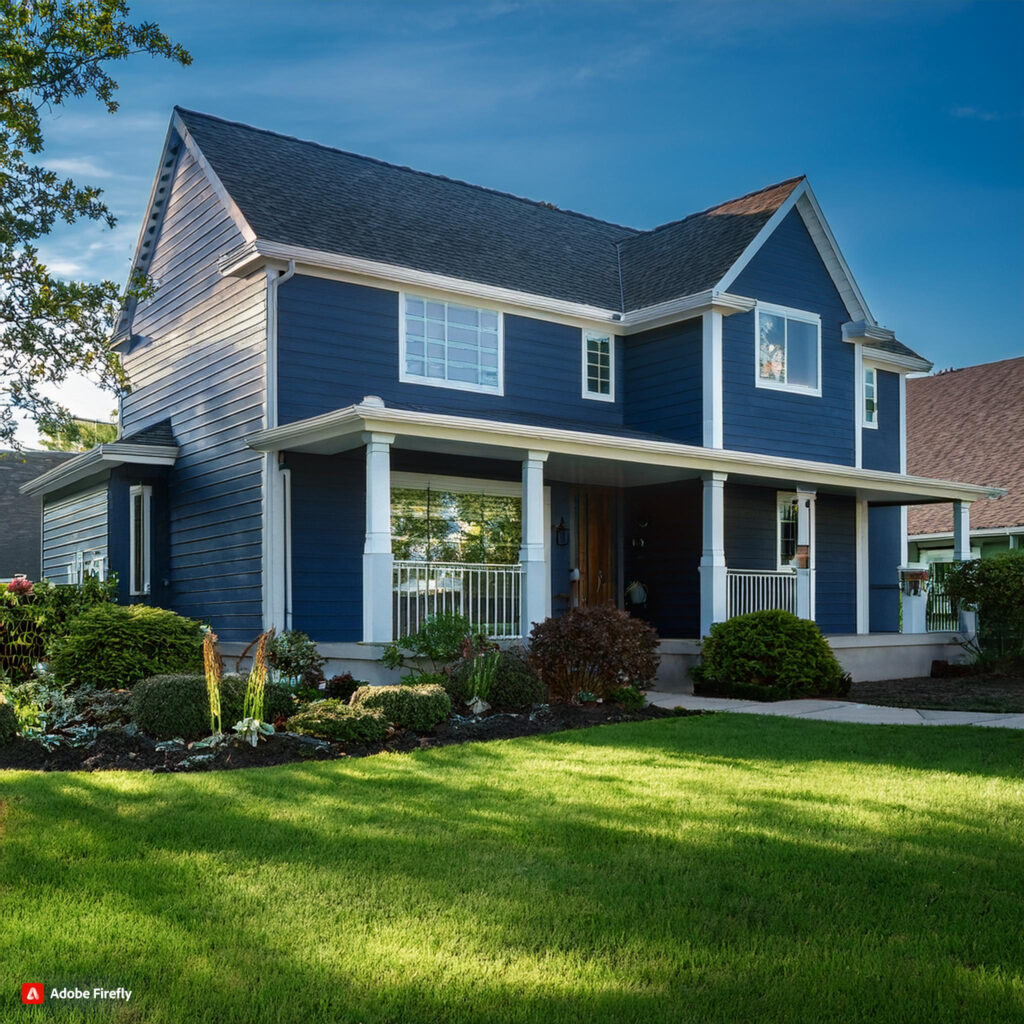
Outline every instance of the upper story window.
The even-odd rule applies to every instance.
[[[583,397],[586,398],[611,402],[615,400],[614,393],[614,339],[610,334],[583,330]]]
[[[151,508],[152,488],[148,486],[136,485],[130,488],[130,550],[131,554],[130,577],[130,594],[135,595],[149,594],[151,590]]]
[[[878,428],[877,415],[878,408],[877,397],[877,370],[873,367],[864,367],[863,394],[863,426],[873,428]]]
[[[500,313],[493,310],[473,308],[445,301],[404,294],[400,335],[400,381],[501,395],[503,391],[503,343]]]
[[[757,365],[756,386],[821,396],[821,324],[819,315],[802,311],[759,303],[756,312]]]

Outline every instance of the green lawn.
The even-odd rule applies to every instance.
[[[616,1022],[1018,1022],[1024,1019],[1024,733],[980,728],[871,727],[736,715],[676,719],[344,762],[200,775],[0,773],[0,961],[6,981],[0,1019],[189,1022]],[[135,990],[128,1006],[26,1008],[19,1005],[22,981]]]

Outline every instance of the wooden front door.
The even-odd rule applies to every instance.
[[[580,606],[607,603],[617,603],[615,546],[616,536],[614,525],[615,499],[614,492],[597,488],[578,488],[576,495],[576,508],[577,540],[576,563],[579,570],[579,579],[576,585],[575,603]]]

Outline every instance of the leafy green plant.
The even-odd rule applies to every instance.
[[[553,699],[570,700],[580,691],[592,691],[600,698],[625,685],[641,687],[654,678],[659,663],[657,633],[649,625],[609,605],[575,607],[559,618],[550,618],[534,626],[530,641],[530,661],[539,672]]]
[[[1024,656],[1024,550],[1014,549],[983,559],[958,563],[948,570],[944,578],[944,590],[957,607],[978,612],[978,643],[983,660],[998,661],[1002,657],[1017,658]]]
[[[9,744],[18,733],[18,719],[14,710],[0,695],[0,746],[5,746]]]
[[[69,725],[79,715],[73,699],[47,674],[17,685],[0,684],[0,694],[14,711],[18,722],[18,733],[24,736],[36,738]]]
[[[132,690],[100,690],[81,688],[72,692],[77,715],[89,724],[98,726],[123,725],[131,721],[131,702]]]
[[[265,709],[265,694],[267,678],[267,646],[272,637],[272,631],[262,634],[259,638],[250,671],[247,678],[243,715],[244,719],[253,719],[258,722],[263,720]]]
[[[366,684],[354,678],[351,673],[336,675],[327,680],[321,693],[323,699],[337,699],[347,702],[359,687]]]
[[[351,706],[338,699],[327,699],[310,704],[288,720],[287,727],[290,731],[306,734],[336,742],[348,742],[366,744],[380,743],[388,734],[389,724],[382,710],[364,706]]]
[[[199,623],[167,610],[143,605],[119,606],[103,604],[84,612],[68,624],[67,635],[55,641],[50,649],[49,666],[58,680],[67,685],[75,684],[114,689],[134,686],[138,682],[152,675],[200,670],[202,666],[202,635]]]
[[[610,692],[607,698],[609,702],[616,704],[626,710],[637,711],[643,710],[647,703],[646,696],[639,690],[632,686],[624,686]]]
[[[315,689],[324,681],[323,669],[327,660],[320,654],[315,642],[304,632],[292,630],[274,635],[267,645],[267,659],[269,666],[278,672],[280,676],[299,681],[301,685]]]
[[[428,618],[416,633],[404,636],[395,643],[388,646],[381,658],[386,667],[394,669],[407,669],[413,675],[438,673],[444,666],[460,657],[465,639],[472,631],[469,619],[465,616],[453,613],[444,613]],[[407,663],[409,657],[430,662],[429,669]]]
[[[770,701],[807,696],[842,696],[848,693],[851,682],[815,623],[780,610],[754,612],[714,624],[701,646],[701,662],[689,671],[696,682],[695,692]]]
[[[223,673],[223,663],[217,651],[217,635],[210,630],[206,630],[203,640],[203,653],[205,674],[210,714],[211,736],[222,736],[221,711],[221,695],[220,690]]]
[[[546,698],[545,687],[540,677],[529,661],[523,648],[518,645],[499,651],[487,699],[494,707],[510,709],[521,708],[544,702]],[[472,670],[472,662],[462,660],[453,665],[450,674],[439,678],[456,707],[472,699],[469,676]]]
[[[451,701],[444,688],[438,685],[362,686],[353,694],[352,705],[380,709],[390,723],[404,727],[419,733],[429,732],[451,713]]]

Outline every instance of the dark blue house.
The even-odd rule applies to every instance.
[[[172,119],[135,261],[158,285],[154,297],[125,309],[115,340],[133,384],[121,402],[120,439],[62,464],[25,488],[44,497],[44,572],[57,581],[75,577],[84,562],[118,572],[125,600],[152,601],[210,622],[223,640],[245,645],[264,627],[304,629],[336,657],[360,657],[358,643],[390,641],[436,609],[459,609],[495,637],[520,637],[534,622],[578,604],[611,601],[652,622],[664,638],[697,639],[715,621],[755,608],[788,607],[836,637],[899,631],[897,568],[906,556],[905,505],[955,500],[959,517],[991,489],[905,475],[905,377],[931,365],[875,322],[804,177],[794,178],[652,230],[636,230],[491,190],[179,109]]]

